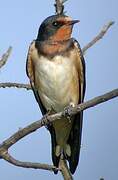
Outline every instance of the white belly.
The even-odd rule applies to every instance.
[[[57,56],[50,61],[42,56],[35,62],[35,83],[39,94],[44,106],[47,108],[45,109],[53,109],[57,112],[63,110],[63,108],[68,105],[69,105],[70,102],[74,102],[72,103],[77,104],[78,102],[78,96],[79,92],[78,85],[78,78],[77,71],[72,61],[65,57],[63,60],[61,56]]]

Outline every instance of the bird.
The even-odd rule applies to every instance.
[[[86,85],[85,70],[85,61],[82,52],[81,48],[77,40],[72,37],[72,32],[74,24],[79,23],[79,20],[73,20],[71,17],[64,14],[58,14],[47,17],[42,23],[39,28],[37,37],[30,44],[27,56],[26,69],[34,95],[39,105],[41,111],[44,116],[47,114],[50,115],[62,111],[67,107],[74,106],[83,102],[84,98]],[[51,123],[48,123],[47,128],[51,136],[51,143],[52,149],[51,153],[54,166],[59,167],[59,162],[61,157],[69,162],[70,173],[74,174],[76,169],[78,165],[80,153],[82,133],[83,116],[83,112],[79,112],[79,113],[71,117],[64,117]],[[57,171],[54,172],[57,174]]]

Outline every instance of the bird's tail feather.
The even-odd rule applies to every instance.
[[[79,113],[80,114],[75,115],[73,124],[70,135],[69,134],[69,138],[67,142],[67,143],[63,149],[63,152],[61,149],[59,145],[57,145],[56,141],[56,137],[54,128],[51,124],[48,128],[50,132],[51,136],[52,152],[52,159],[54,166],[58,167],[59,165],[60,158],[62,153],[63,153],[63,159],[64,157],[67,161],[68,160],[71,173],[74,174],[75,171],[79,161],[80,152],[81,144],[82,127],[83,116],[83,112]],[[56,174],[59,172],[57,170],[53,172]]]
[[[69,139],[68,142],[71,148],[71,156],[68,156],[67,158],[69,162],[69,165],[71,173],[74,174],[75,171],[77,167],[79,160],[80,152],[81,144],[82,128],[83,116],[83,112],[80,113],[75,116],[75,117],[73,125],[70,136],[69,135]]]
[[[57,147],[56,141],[56,137],[54,128],[51,124],[50,126],[49,124],[48,129],[51,135],[51,140],[52,148],[51,146],[52,152],[52,159],[54,166],[58,167],[60,158],[60,155],[57,157],[55,153],[56,151],[56,145]],[[58,170],[56,170],[55,169],[54,174],[57,174],[58,172]]]

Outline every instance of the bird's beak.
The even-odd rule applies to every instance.
[[[72,20],[70,23],[70,25],[74,25],[75,23],[79,23],[81,21],[79,20]]]
[[[70,20],[72,21],[67,21],[67,23],[65,24],[69,25],[73,25],[80,22],[80,20]]]

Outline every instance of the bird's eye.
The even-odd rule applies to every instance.
[[[60,24],[56,21],[55,20],[52,24],[54,25],[52,26],[58,26]]]

